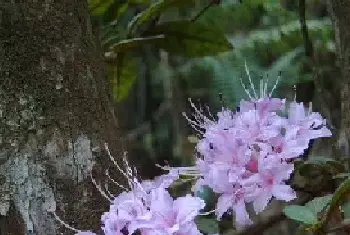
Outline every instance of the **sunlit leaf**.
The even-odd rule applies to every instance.
[[[95,16],[100,15],[107,11],[110,6],[114,3],[114,0],[90,0],[89,4],[89,8],[91,15]]]
[[[113,92],[113,97],[116,102],[119,102],[126,98],[130,89],[136,80],[136,74],[137,68],[136,61],[133,57],[124,55],[126,54],[119,53],[117,59],[116,64],[110,64],[108,67],[108,77],[109,77]]]
[[[126,12],[129,7],[129,2],[126,2],[122,3],[118,1],[114,1],[114,3],[109,6],[107,10],[104,14],[104,19],[106,22],[110,22],[110,24],[116,24],[118,21],[121,15],[122,15]]]
[[[292,205],[290,206],[286,206],[284,210],[284,213],[288,218],[305,223],[306,224],[316,224],[317,222],[317,218],[312,211],[308,208],[304,206]]]
[[[229,51],[233,48],[231,44],[227,39],[224,33],[219,30],[207,26],[203,24],[197,22],[185,21],[176,21],[172,22],[168,22],[158,25],[147,34],[153,35],[157,35],[162,34],[165,36],[164,40],[161,40],[156,43],[159,47],[170,53],[174,55],[179,55],[189,57],[200,57],[204,56],[215,55],[221,52],[225,52]]]
[[[317,197],[315,198],[311,201],[305,204],[305,206],[313,212],[315,216],[324,209],[328,205],[331,200],[333,195],[331,194],[332,195],[328,195],[321,197]]]

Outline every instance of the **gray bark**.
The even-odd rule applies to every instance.
[[[101,57],[98,53],[91,27],[86,0],[1,0],[0,5],[0,234],[23,234],[52,235],[61,233],[70,234],[65,230],[61,230],[52,215],[53,210],[63,219],[81,229],[94,229],[98,227],[101,212],[106,210],[107,203],[99,194],[87,177],[94,163],[102,162],[96,168],[103,169],[107,165],[102,146],[107,141],[112,148],[111,152],[118,156],[120,147],[117,142],[117,128],[108,84],[102,69]]]

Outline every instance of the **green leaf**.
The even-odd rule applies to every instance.
[[[114,1],[114,3],[109,6],[106,12],[104,12],[103,17],[103,21],[105,22],[109,22],[109,24],[113,25],[117,25],[121,16],[126,12],[129,7],[129,2],[125,2],[123,3],[119,1]],[[125,28],[125,24],[124,27],[122,28]]]
[[[326,213],[324,214],[322,219],[318,225],[318,227],[320,230],[324,228],[325,224],[326,225],[334,210],[338,210],[340,202],[349,194],[350,190],[350,179],[348,178],[340,185],[334,193],[332,198],[327,209]]]
[[[188,5],[194,2],[192,1],[194,0],[158,0],[157,2],[153,4],[145,10],[136,15],[129,23],[127,28],[130,36],[132,34],[135,27],[143,23],[158,15],[164,11],[170,8],[176,7],[180,7]]]
[[[126,55],[120,52],[117,57],[117,64],[112,64],[107,67],[108,71],[108,75],[112,88],[113,93],[113,97],[116,102],[119,102],[126,98],[130,89],[136,80],[137,64],[135,58]]]
[[[335,193],[334,193],[332,198],[330,202],[329,211],[331,211],[336,208],[339,204],[342,199],[350,192],[350,179],[348,178],[338,187]]]
[[[305,204],[305,206],[313,212],[316,217],[317,217],[317,214],[323,210],[328,205],[331,200],[333,195],[332,194],[321,197],[317,197],[315,198],[311,201]]]
[[[306,224],[316,224],[317,222],[317,218],[312,211],[308,208],[304,206],[292,205],[290,206],[286,206],[283,212],[288,218],[305,223]]]
[[[159,35],[163,34],[165,36],[164,40],[157,41],[156,43],[159,47],[172,54],[177,55],[189,57],[199,57],[206,56],[215,55],[221,52],[225,52],[229,51],[233,48],[231,44],[227,39],[223,32],[214,28],[209,27],[203,24],[197,22],[185,21],[177,21],[173,22],[167,22],[156,26],[148,33],[151,35]]]
[[[332,176],[336,175],[340,173],[344,172],[345,168],[344,169],[344,164],[334,159],[320,156],[316,156],[318,157],[313,157],[306,161],[304,163],[297,166],[298,171],[304,176],[306,177],[310,176],[313,177],[313,173],[315,172],[319,172],[320,174],[318,175],[322,175],[324,176],[328,174]]]
[[[114,3],[114,0],[91,0],[89,3],[89,8],[91,15],[95,16],[100,15],[106,12],[110,6]]]
[[[214,219],[205,218],[201,217],[197,217],[195,220],[197,225],[199,229],[202,233],[213,234],[217,234],[221,231],[219,231],[219,227],[217,221]]]
[[[109,48],[115,52],[126,52],[126,51],[136,47],[138,47],[145,44],[154,43],[157,41],[165,39],[164,38],[165,37],[162,35],[157,36],[149,37],[138,38],[134,38],[130,39],[122,40],[115,44]]]

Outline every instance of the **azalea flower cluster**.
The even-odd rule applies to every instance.
[[[131,235],[138,231],[142,235],[202,235],[194,221],[195,217],[199,215],[201,210],[205,208],[205,203],[201,198],[193,196],[189,194],[174,200],[169,193],[167,189],[173,182],[179,178],[178,170],[171,170],[168,174],[157,177],[153,180],[138,181],[130,169],[127,165],[127,171],[123,171],[117,164],[118,169],[128,178],[129,189],[115,197],[111,203],[109,211],[103,214],[101,220],[103,225],[102,229],[105,235]],[[96,235],[95,233],[87,231],[77,231],[76,235]]]
[[[102,221],[104,225],[103,229],[105,235],[113,235],[132,234],[138,229],[142,235],[169,235],[173,234],[182,235],[201,235],[193,219],[199,214],[200,210],[204,209],[205,204],[202,199],[188,195],[178,198],[174,200],[163,186],[155,186],[154,184],[146,185],[135,183],[135,187],[133,191],[121,193],[113,202],[110,207],[110,211],[105,213],[102,217]]]
[[[220,194],[215,211],[219,220],[225,212],[231,209],[235,212],[237,225],[243,225],[252,223],[246,210],[246,203],[253,203],[253,207],[256,213],[263,211],[272,197],[280,200],[287,201],[294,199],[296,195],[292,188],[284,182],[289,179],[294,169],[291,160],[302,155],[309,146],[310,140],[318,138],[331,136],[331,132],[326,126],[325,120],[318,113],[307,111],[302,103],[291,102],[287,108],[286,103],[283,99],[265,97],[248,101],[241,101],[237,111],[233,111],[227,108],[218,113],[216,121],[205,116],[202,111],[195,108],[194,120],[189,120],[193,127],[202,133],[202,139],[198,142],[197,149],[200,156],[191,172],[197,171],[198,179],[193,189],[198,192],[204,185],[209,186],[214,192]]]
[[[104,235],[130,235],[136,232],[142,235],[201,235],[194,221],[196,216],[212,213],[202,211],[206,205],[200,197],[189,195],[173,199],[167,190],[172,183],[184,175],[196,180],[192,188],[194,192],[201,191],[205,185],[212,189],[219,197],[214,211],[219,221],[226,212],[234,212],[237,227],[253,223],[246,209],[246,204],[252,204],[256,213],[262,212],[268,204],[272,198],[285,201],[290,201],[296,198],[296,193],[286,182],[294,171],[293,159],[300,157],[309,146],[311,140],[323,137],[330,137],[331,133],[326,124],[326,120],[317,112],[312,112],[311,107],[307,110],[303,103],[291,102],[287,104],[286,99],[272,98],[272,93],[278,82],[278,78],[269,95],[267,91],[267,83],[260,83],[260,96],[257,95],[246,66],[247,74],[252,88],[248,91],[242,81],[242,85],[249,98],[240,102],[238,106],[234,111],[224,106],[215,119],[210,113],[206,114],[202,108],[197,108],[191,101],[190,103],[194,111],[193,118],[186,117],[192,127],[199,132],[200,138],[196,146],[197,156],[195,166],[185,167],[161,167],[169,173],[158,177],[151,181],[140,181],[136,179],[136,173],[124,159],[126,170],[122,169],[108,151],[110,158],[128,182],[128,187],[121,186],[125,191],[111,200],[110,210],[102,215],[102,220]],[[77,235],[96,235],[93,233],[76,230]]]
[[[292,188],[284,182],[288,181],[294,169],[292,160],[302,155],[309,146],[310,140],[325,137],[330,137],[331,133],[326,124],[326,120],[317,112],[312,112],[311,103],[308,111],[303,103],[291,102],[288,105],[285,99],[274,98],[270,97],[279,80],[279,76],[269,95],[267,91],[267,84],[261,80],[259,92],[261,97],[258,97],[246,66],[246,70],[252,89],[247,89],[241,80],[243,88],[250,100],[242,100],[236,110],[223,107],[215,119],[211,114],[205,115],[203,108],[198,109],[190,100],[191,105],[194,110],[193,118],[186,117],[190,124],[201,136],[196,148],[199,155],[196,162],[196,166],[190,169],[184,169],[179,173],[197,175],[198,179],[192,190],[199,191],[206,185],[219,195],[215,213],[219,220],[226,211],[235,211],[236,225],[240,226],[252,223],[246,209],[246,203],[252,203],[256,213],[262,212],[273,197],[279,200],[290,201],[296,198],[296,194]]]

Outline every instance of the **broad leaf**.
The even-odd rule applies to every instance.
[[[214,219],[199,217],[197,217],[195,221],[197,225],[199,230],[203,233],[212,234],[217,234],[221,231],[219,231],[219,227],[217,221]]]
[[[157,41],[156,43],[159,47],[172,54],[177,55],[189,57],[199,57],[206,56],[215,55],[221,52],[225,52],[229,51],[233,48],[231,44],[228,40],[223,32],[217,29],[205,25],[197,22],[185,21],[177,21],[173,22],[167,22],[156,26],[147,34],[154,35],[163,35],[165,36],[164,40]]]
[[[284,213],[288,218],[305,223],[306,224],[316,224],[317,222],[317,218],[311,210],[305,206],[292,205],[290,206],[286,206],[284,210]]]
[[[117,64],[112,64],[108,66],[108,74],[112,88],[113,92],[113,97],[116,102],[120,102],[122,100],[127,96],[130,89],[136,80],[136,70],[137,72],[136,64],[136,60],[130,56],[130,57],[120,52],[117,57]]]
[[[106,12],[110,6],[114,3],[114,0],[90,0],[89,5],[89,9],[91,13],[91,15],[95,16],[100,15]]]
[[[339,210],[339,206],[342,200],[349,194],[350,190],[350,179],[348,178],[340,185],[334,193],[333,196],[330,201],[326,212],[323,216],[320,223],[318,224],[318,228],[322,230],[329,220],[332,214],[335,210]],[[315,233],[315,235],[317,231],[318,232],[317,230]]]
[[[338,174],[344,172],[345,169],[343,164],[340,162],[335,160],[335,159],[320,156],[318,157],[314,157],[296,166],[299,172],[304,176],[312,175],[314,171],[318,172],[323,175],[327,175],[324,173],[328,173],[333,176]]]
[[[328,195],[321,197],[317,197],[315,198],[311,201],[305,204],[305,206],[313,212],[315,216],[324,209],[325,209],[327,205],[328,205],[331,200],[333,195],[331,194],[332,195]]]
[[[170,8],[177,7],[182,7],[191,4],[195,0],[158,0],[157,2],[153,4],[145,10],[136,15],[129,23],[128,25],[128,29],[129,35],[131,35],[135,27],[145,22],[158,15],[164,11]]]
[[[350,191],[350,179],[348,178],[339,186],[333,195],[333,196],[330,202],[329,208],[329,212],[330,214],[332,210],[338,207],[339,203],[347,196]]]

